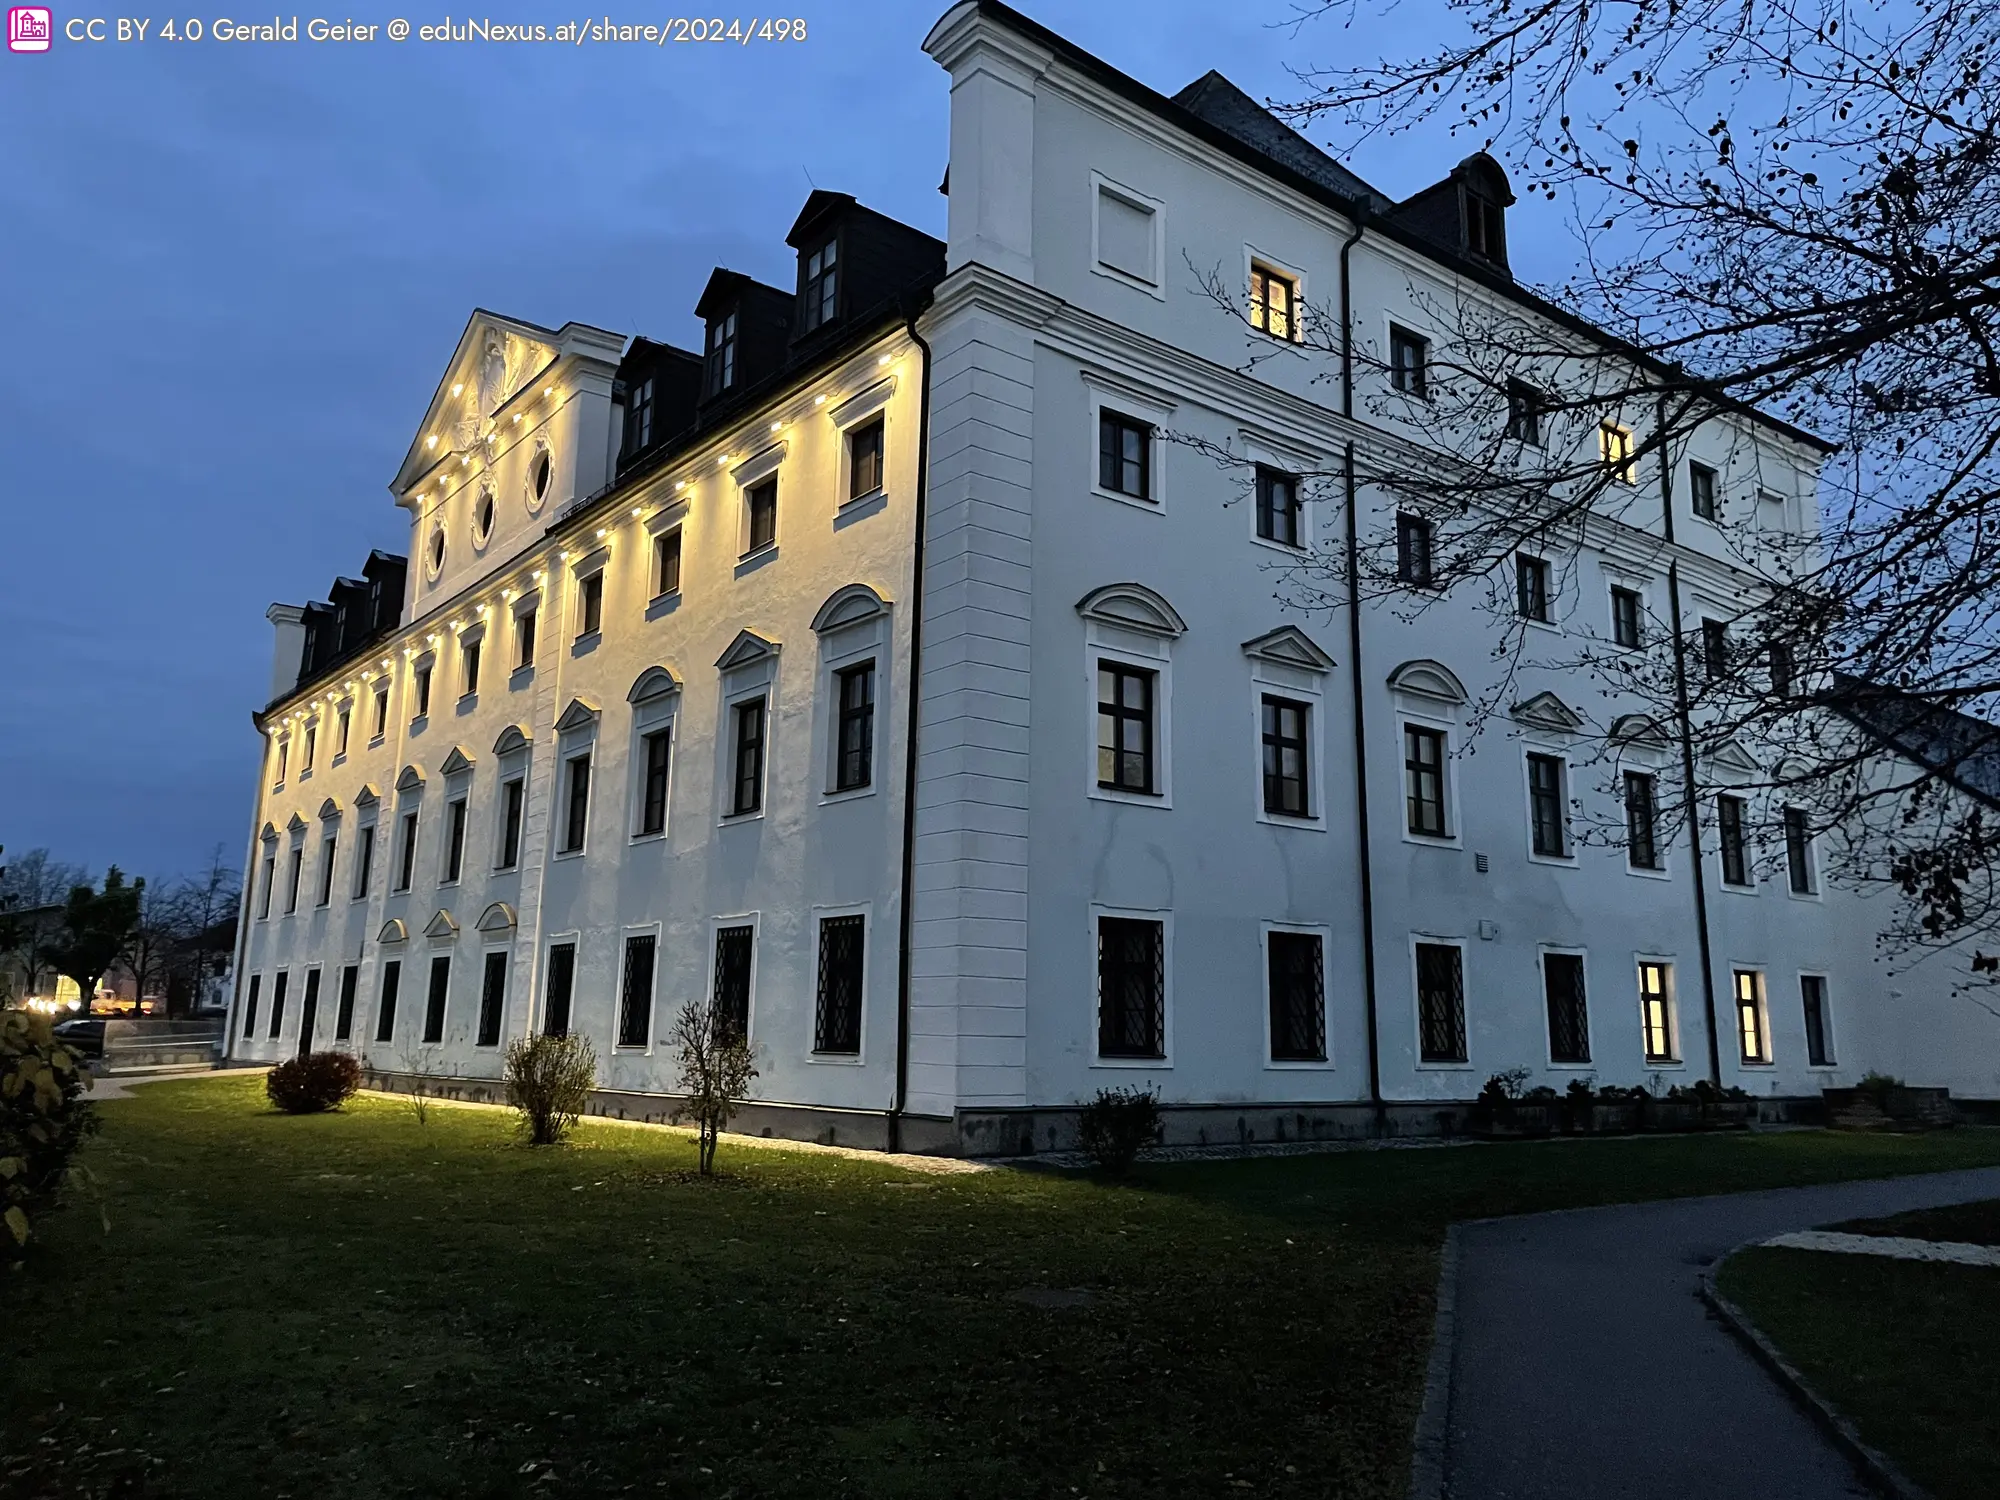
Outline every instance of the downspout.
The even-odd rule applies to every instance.
[[[1344,448],[1345,570],[1348,601],[1348,629],[1355,760],[1355,815],[1359,860],[1359,888],[1369,1092],[1379,1134],[1387,1122],[1380,1072],[1377,970],[1372,883],[1372,865],[1367,766],[1368,760],[1359,583],[1356,458],[1354,441],[1349,437]],[[1353,227],[1339,251],[1339,289],[1341,309],[1341,411],[1351,424],[1354,412],[1350,252],[1365,230],[1365,206],[1357,200],[1353,208]]]
[[[1694,899],[1703,992],[1707,1020],[1706,1039],[1710,1082],[1717,1087],[1721,1086],[1718,1018],[1707,907],[1696,772],[1693,746],[1672,497],[1672,453],[1665,437],[1665,395],[1657,399],[1656,430],[1662,434],[1660,469],[1664,538],[1669,548],[1668,581],[1672,636],[1677,736],[1680,750],[1684,803],[1689,834]]]
[[[931,347],[917,330],[915,312],[906,317],[905,331],[921,353],[921,376],[917,466],[913,510],[913,579],[909,603],[910,633],[905,762],[899,913],[898,969],[894,1092],[887,1116],[887,1149],[892,1152],[901,1151],[902,1119],[907,1099],[915,836],[914,817],[918,775],[918,724],[923,616],[929,430],[931,415]]]

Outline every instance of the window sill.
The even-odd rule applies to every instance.
[[[860,496],[852,497],[836,509],[833,522],[834,529],[838,530],[886,509],[887,503],[886,491],[882,487]]]
[[[496,865],[490,873],[495,876],[516,875],[520,873],[520,868],[518,862],[510,864]]]
[[[648,604],[644,618],[649,621],[656,620],[674,612],[681,606],[682,594],[679,588],[656,595]]]
[[[1092,1068],[1128,1070],[1170,1068],[1172,1063],[1162,1055],[1158,1057],[1111,1057],[1097,1057],[1088,1065]]]
[[[749,811],[726,813],[719,818],[718,827],[728,827],[762,820],[765,815],[764,808]]]
[[[420,714],[410,719],[407,733],[413,735],[420,734],[427,728],[428,720],[428,714]]]
[[[1094,258],[1091,264],[1092,272],[1113,282],[1145,293],[1161,301],[1166,300],[1166,292],[1159,283],[1122,270]]]
[[[664,842],[667,837],[667,830],[663,828],[657,831],[632,833],[627,841],[632,845],[640,845]]]
[[[1263,1065],[1265,1071],[1296,1072],[1335,1072],[1333,1061],[1329,1058],[1318,1059],[1267,1059]]]
[[[1685,1071],[1687,1065],[1684,1059],[1643,1059],[1642,1066],[1647,1069],[1654,1071]]]
[[[1560,636],[1566,633],[1561,625],[1557,621],[1531,618],[1517,615],[1517,619],[1523,626],[1555,635]]]
[[[602,629],[575,637],[569,652],[573,658],[578,658],[593,652],[602,641]]]
[[[866,785],[823,792],[819,800],[821,806],[850,802],[876,795],[879,789],[875,784],[871,783]]]
[[[587,851],[586,847],[574,849],[557,851],[551,858],[556,861],[579,860],[583,858]]]
[[[329,764],[330,768],[337,768],[345,764],[347,759],[347,752],[339,752],[331,760]]]
[[[313,771],[310,768],[300,771],[297,780],[302,784],[313,779]]]
[[[368,744],[368,749],[374,749],[381,748],[385,742],[385,735],[381,734],[376,734],[369,739]]]
[[[1438,835],[1413,832],[1405,828],[1401,834],[1402,841],[1420,847],[1440,849],[1463,850],[1463,841],[1461,836],[1453,834]]]
[[[1823,904],[1823,894],[1818,891],[1801,892],[1787,889],[1787,897],[1794,901],[1816,904]]]
[[[1256,816],[1258,822],[1267,826],[1317,832],[1326,832],[1327,824],[1323,815],[1296,815],[1260,809]]]
[[[532,664],[526,664],[515,668],[510,675],[509,682],[509,691],[519,691],[532,683],[534,677],[535,669]]]
[[[1420,1059],[1415,1065],[1419,1071],[1440,1072],[1474,1072],[1473,1065],[1468,1061],[1432,1060],[1428,1061]]]
[[[1718,880],[1718,887],[1722,892],[1738,896],[1757,897],[1760,893],[1760,887],[1754,884],[1740,884],[1723,880]]]
[[[1275,538],[1267,537],[1253,533],[1249,540],[1256,546],[1273,551],[1294,559],[1302,559],[1310,555],[1310,547],[1303,543],[1288,543]]]
[[[774,541],[742,555],[734,568],[734,577],[740,579],[766,566],[777,558],[779,551],[779,544]]]
[[[1625,869],[1625,873],[1634,877],[1652,880],[1665,881],[1672,880],[1671,872],[1664,867],[1650,868],[1633,866],[1628,863]]]
[[[835,1053],[814,1051],[808,1054],[806,1061],[812,1065],[858,1068],[865,1065],[862,1055],[858,1053]]]
[[[1164,809],[1172,809],[1171,797],[1164,793],[1145,793],[1092,784],[1087,788],[1087,794],[1091,799],[1131,806]]]
[[[460,696],[455,705],[455,712],[461,716],[474,712],[478,706],[478,693],[470,692]]]
[[[1104,488],[1100,484],[1092,483],[1091,495],[1130,507],[1147,514],[1164,515],[1164,506],[1159,498],[1133,495]]]
[[[1559,868],[1576,869],[1579,865],[1578,857],[1574,853],[1566,855],[1550,855],[1531,852],[1526,857],[1530,864]]]

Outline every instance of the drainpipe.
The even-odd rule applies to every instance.
[[[1355,759],[1355,817],[1359,857],[1359,889],[1369,1090],[1379,1134],[1387,1123],[1380,1071],[1377,967],[1374,923],[1365,712],[1365,684],[1362,664],[1355,443],[1349,438],[1344,451],[1345,570],[1348,599],[1348,628]],[[1364,231],[1365,207],[1357,201],[1353,209],[1353,228],[1338,252],[1341,314],[1341,415],[1352,422],[1354,413],[1350,252]]]
[[[901,1151],[902,1119],[907,1100],[915,838],[914,817],[918,775],[918,721],[923,615],[932,349],[917,329],[915,312],[906,317],[905,332],[921,353],[920,417],[913,511],[913,581],[909,600],[910,624],[909,678],[905,690],[908,703],[904,784],[894,1092],[887,1116],[887,1148],[892,1152]]]

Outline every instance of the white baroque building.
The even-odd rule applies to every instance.
[[[1679,774],[1672,737],[1539,664],[1531,644],[1509,723],[1468,741],[1467,706],[1494,667],[1484,616],[1450,599],[1411,618],[1386,604],[1289,613],[1269,564],[1396,524],[1367,491],[1308,495],[1289,476],[1341,470],[1346,454],[1412,452],[1413,436],[1331,384],[1291,339],[1306,307],[1340,309],[1355,341],[1423,358],[1427,311],[1454,297],[1534,302],[1505,273],[1505,180],[1483,157],[1400,203],[1385,199],[1211,74],[1173,100],[990,0],[964,0],[924,40],[951,88],[947,242],[815,191],[786,240],[798,253],[789,289],[718,269],[700,298],[700,354],[575,324],[554,330],[475,311],[390,488],[411,517],[409,562],[376,553],[359,578],[304,609],[281,605],[229,1046],[245,1060],[347,1048],[384,1081],[419,1070],[491,1097],[507,1040],[540,1028],[587,1034],[600,1056],[600,1108],[661,1118],[674,1102],[670,1031],[683,1004],[709,995],[737,1021],[759,1054],[752,1130],[968,1153],[1043,1148],[1063,1140],[1074,1107],[1101,1087],[1156,1087],[1172,1140],[1444,1129],[1492,1072],[1524,1067],[1533,1082],[1688,1083],[1702,1077],[1783,1105],[1875,1068],[1961,1093],[2000,1093],[2000,1054],[1941,966],[1888,974],[1873,949],[1880,922],[1862,898],[1818,879],[1809,843],[1744,877],[1712,842],[1696,857],[1637,835],[1612,847],[1579,841],[1570,822],[1614,796],[1593,766],[1665,779]],[[1716,505],[1813,526],[1822,450],[1810,436],[1751,415],[1717,419],[1712,449],[1677,456],[1708,475],[1637,485],[1560,578],[1544,574],[1536,622],[1551,664],[1581,637],[1618,638],[1634,615],[1698,627],[1750,582],[1698,515],[1673,513],[1700,482]],[[1191,286],[1187,267],[1225,267],[1244,292],[1247,320]],[[1244,460],[1234,476],[1181,437]]]

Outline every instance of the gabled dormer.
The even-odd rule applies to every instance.
[[[1505,210],[1516,201],[1502,166],[1486,152],[1478,152],[1459,163],[1445,179],[1399,203],[1386,217],[1437,245],[1503,272],[1508,272]]]
[[[797,252],[797,286],[794,342],[805,342],[886,305],[913,285],[942,277],[946,252],[943,242],[859,204],[851,195],[815,189],[788,234],[785,242]]]
[[[784,361],[792,327],[793,295],[734,271],[716,268],[694,310],[705,323],[701,402],[708,405],[726,400],[778,370]]]
[[[617,466],[620,474],[692,426],[701,391],[703,363],[701,355],[640,337],[633,340],[620,364],[614,387],[619,438]]]

